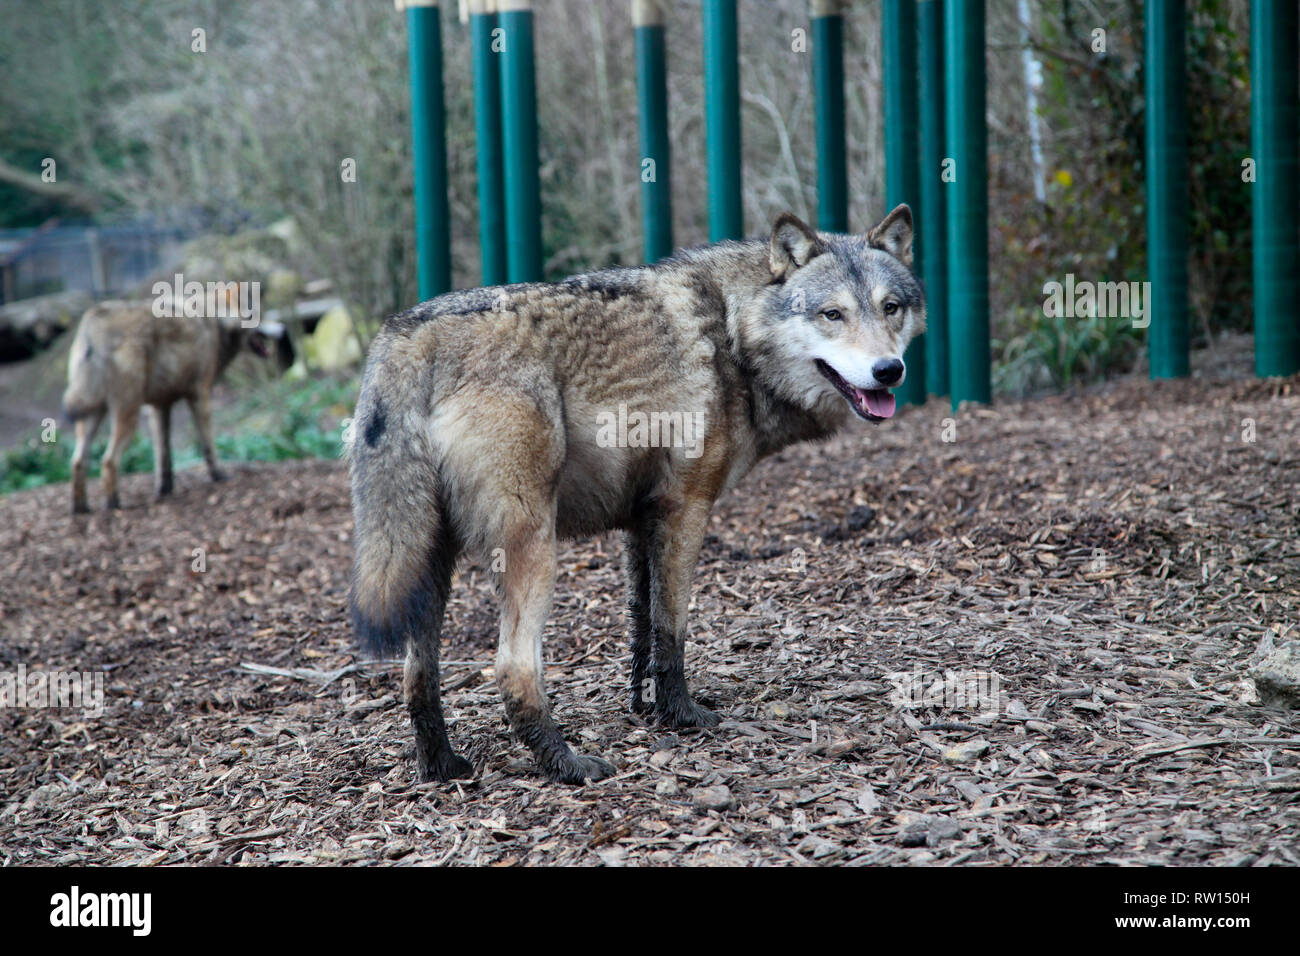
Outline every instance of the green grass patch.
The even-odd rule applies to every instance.
[[[255,461],[268,462],[317,458],[338,458],[341,454],[344,422],[352,413],[358,385],[356,379],[324,377],[297,381],[280,380],[232,383],[242,396],[237,401],[213,412],[218,455],[224,462]],[[73,445],[71,426],[60,424],[58,442],[42,442],[38,436],[0,454],[0,494],[69,481]],[[153,465],[153,450],[143,425],[123,454],[123,473],[151,472]],[[180,417],[189,413],[182,404],[173,408],[173,463],[178,470],[202,463],[202,456],[197,447],[176,441],[175,430]],[[90,452],[90,475],[98,477],[99,463],[107,444],[107,422]]]

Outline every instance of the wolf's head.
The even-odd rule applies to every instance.
[[[771,234],[769,254],[772,282],[741,315],[741,336],[765,380],[786,399],[812,411],[842,397],[859,417],[876,423],[894,415],[895,400],[888,390],[901,384],[906,374],[903,353],[912,338],[926,329],[926,309],[923,288],[911,270],[913,225],[910,207],[901,204],[863,236],[818,233],[790,212],[777,217]]]

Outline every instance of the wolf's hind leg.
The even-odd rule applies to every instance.
[[[715,727],[720,721],[718,716],[692,698],[688,690],[685,675],[686,622],[691,583],[712,502],[705,499],[689,499],[680,504],[663,506],[652,549],[651,666],[654,687],[653,712],[660,723],[676,728]]]
[[[628,592],[628,618],[632,659],[630,697],[630,709],[636,714],[646,714],[650,712],[653,700],[653,687],[650,678],[652,627],[651,622],[651,561],[650,557],[651,539],[643,527],[627,533],[625,547],[625,569]]]
[[[106,496],[105,507],[110,510],[121,508],[118,488],[120,468],[123,453],[135,432],[139,417],[139,405],[129,401],[123,401],[111,408],[111,432],[108,446],[101,461],[101,472]]]
[[[418,766],[421,780],[444,782],[454,778],[473,777],[474,769],[470,762],[453,751],[448,735],[440,695],[440,674],[439,661],[441,634],[441,626],[435,626],[409,641],[404,673],[404,690],[415,735]],[[435,598],[437,620],[441,620],[442,610],[450,583],[450,561],[444,578],[435,585],[440,589]]]
[[[541,528],[520,528],[509,536],[502,574],[501,630],[496,666],[496,676],[511,727],[518,738],[530,748],[544,773],[553,780],[579,785],[586,780],[599,780],[614,773],[613,766],[599,758],[576,754],[564,740],[549,711],[544,688],[541,634],[551,608],[556,575],[556,543],[553,523]]]
[[[85,513],[89,511],[86,489],[88,466],[87,460],[90,447],[105,415],[104,410],[99,410],[84,418],[77,420],[75,427],[76,444],[72,461],[72,490],[73,500],[72,509],[74,513]]]
[[[170,417],[171,405],[167,403],[150,405],[150,422],[155,454],[155,485],[156,495],[160,498],[171,494],[174,489],[174,474],[170,443]]]

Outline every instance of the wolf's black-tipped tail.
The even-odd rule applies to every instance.
[[[425,444],[388,431],[382,401],[367,402],[364,394],[358,408],[356,434],[351,455],[352,494],[355,525],[355,558],[349,605],[352,622],[363,650],[381,657],[395,657],[404,651],[410,639],[438,634],[458,550],[445,514],[434,462],[424,457]],[[400,417],[394,427],[403,427]]]

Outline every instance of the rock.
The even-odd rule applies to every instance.
[[[870,814],[876,812],[880,806],[880,801],[870,784],[866,784],[859,793],[855,802],[857,807],[864,813]]]
[[[824,859],[842,853],[843,849],[839,845],[819,836],[810,834],[803,839],[796,847],[797,851],[816,860]]]
[[[331,309],[321,318],[312,334],[305,339],[304,348],[308,364],[314,368],[333,370],[349,367],[359,362],[362,356],[361,349],[353,330],[351,317],[345,307],[338,306]]]
[[[1269,705],[1300,708],[1300,640],[1290,640],[1279,645],[1249,671],[1262,702]]]
[[[626,849],[618,846],[612,846],[607,848],[596,851],[597,855],[605,866],[620,867],[627,865],[627,858],[628,854]]]
[[[794,713],[795,709],[791,703],[787,701],[772,701],[767,704],[765,708],[765,713],[767,717],[780,720],[787,719]]]
[[[658,782],[656,786],[656,793],[661,796],[676,796],[680,791],[680,787],[677,781],[671,777],[666,777]]]
[[[955,764],[966,764],[974,762],[987,753],[991,746],[988,741],[981,739],[977,739],[957,744],[945,751],[943,755],[943,760],[948,763]]]
[[[930,822],[925,841],[926,846],[933,848],[946,841],[960,837],[961,828],[957,821],[947,817],[935,817]]]
[[[23,804],[24,808],[29,808],[47,805],[56,802],[63,794],[64,788],[57,784],[46,784],[36,788],[30,792]]]
[[[81,290],[68,290],[19,300],[0,306],[0,360],[12,361],[29,357],[47,346],[66,329],[72,326],[94,302],[90,294]]]
[[[692,802],[697,809],[722,811],[733,808],[735,804],[735,800],[729,788],[723,785],[695,789],[692,793]]]
[[[1019,700],[1013,699],[1008,702],[1005,711],[1005,716],[1011,719],[1023,721],[1031,719],[1032,716],[1026,707],[1024,703]]]
[[[899,834],[898,839],[899,844],[904,847],[921,847],[927,844],[930,826],[929,821],[925,819],[919,819],[903,827]]]
[[[973,803],[985,794],[978,785],[973,782],[965,780],[957,780],[951,784],[968,802]]]
[[[847,530],[852,533],[857,533],[867,528],[873,521],[875,517],[875,510],[868,506],[862,505],[852,509],[847,518],[846,523]]]

